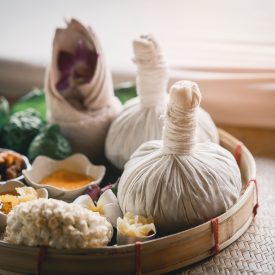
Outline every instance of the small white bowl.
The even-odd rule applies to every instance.
[[[19,154],[22,158],[25,164],[25,170],[29,170],[31,167],[31,165],[27,157],[16,152],[12,150],[8,149],[0,148],[0,153],[2,152],[9,151]],[[23,180],[24,176],[22,172],[21,171],[21,175],[13,179],[10,180],[19,180],[17,181]],[[9,181],[1,181],[0,179],[0,185],[4,184]]]
[[[48,157],[44,156],[38,156],[34,161],[30,170],[23,170],[23,172],[25,179],[29,185],[35,188],[45,187],[49,192],[50,197],[67,201],[71,201],[82,194],[89,186],[94,185],[98,185],[104,177],[106,169],[104,166],[98,166],[91,163],[85,155],[81,154],[75,154],[63,160],[54,160]],[[74,172],[84,174],[91,177],[95,179],[95,180],[88,183],[82,187],[71,190],[66,190],[52,186],[44,184],[39,183],[42,179],[56,171],[61,169],[68,170]]]
[[[0,195],[9,193],[10,192],[16,191],[15,189],[19,187],[25,187],[26,185],[19,181],[15,180],[12,180],[5,183],[6,184],[1,184],[0,187]],[[7,215],[5,214],[0,211],[0,232],[5,228],[7,221]],[[45,188],[41,188],[36,190],[38,198],[48,198],[48,192]]]

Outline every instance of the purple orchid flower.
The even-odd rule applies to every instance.
[[[84,84],[90,82],[95,72],[96,67],[98,58],[98,54],[94,51],[89,50],[85,44],[83,40],[79,40],[77,43],[76,49],[74,53],[70,53],[66,51],[60,51],[58,55],[57,65],[61,75],[59,80],[56,84],[56,89],[60,92],[64,91],[70,87],[72,87]]]
[[[89,187],[87,191],[87,194],[94,200],[92,201],[97,201],[98,199],[100,194],[100,190],[101,190],[99,186],[97,185],[93,185]]]

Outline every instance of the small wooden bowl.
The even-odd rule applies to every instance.
[[[246,188],[248,182],[256,178],[256,169],[255,162],[251,154],[245,146],[240,146],[241,142],[224,131],[219,130],[221,145],[233,153],[239,152],[241,147],[240,163],[240,167],[243,179],[243,192],[237,203],[225,213],[215,218],[219,228],[215,235],[214,230],[213,222],[209,221],[191,229],[167,236],[141,243],[84,250],[63,250],[47,249],[41,266],[41,257],[36,256],[41,254],[41,248],[35,248],[13,245],[2,242],[0,242],[0,265],[2,270],[27,274],[34,274],[36,266],[41,268],[41,274],[133,274],[137,271],[141,270],[143,274],[154,274],[163,273],[178,269],[194,263],[211,256],[217,252],[217,248],[223,249],[240,237],[247,229],[251,223],[254,217],[253,210],[257,202],[256,193],[256,184],[251,184]]]

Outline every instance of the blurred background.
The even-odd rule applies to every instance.
[[[65,0],[53,1],[31,0],[25,1],[11,0],[0,2],[0,95],[15,98],[27,92],[35,86],[42,87],[45,69],[51,58],[51,46],[55,28],[65,26],[65,20],[74,17],[78,19],[85,25],[91,25],[98,35],[105,51],[115,84],[127,81],[135,81],[135,67],[132,61],[132,40],[142,34],[153,33],[159,40],[169,62],[171,70],[170,84],[179,79],[190,79],[199,83],[203,96],[203,105],[219,125],[274,130],[275,126],[275,21],[274,13],[275,1],[271,0],[233,0],[229,1],[211,0],[172,0],[168,1],[154,0],[142,1],[112,0]]]

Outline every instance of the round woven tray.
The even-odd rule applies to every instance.
[[[255,214],[257,203],[256,167],[254,159],[248,149],[232,136],[220,129],[220,135],[221,145],[233,153],[239,163],[243,180],[243,192],[237,203],[224,214],[212,220],[191,229],[140,244],[127,245],[83,250],[62,250],[27,247],[23,246],[11,245],[0,241],[0,268],[5,271],[27,274],[41,273],[42,274],[132,274],[137,273],[150,274],[155,274],[167,272],[178,269],[197,262],[209,257],[215,254],[229,245],[241,236],[247,229],[251,223]]]

